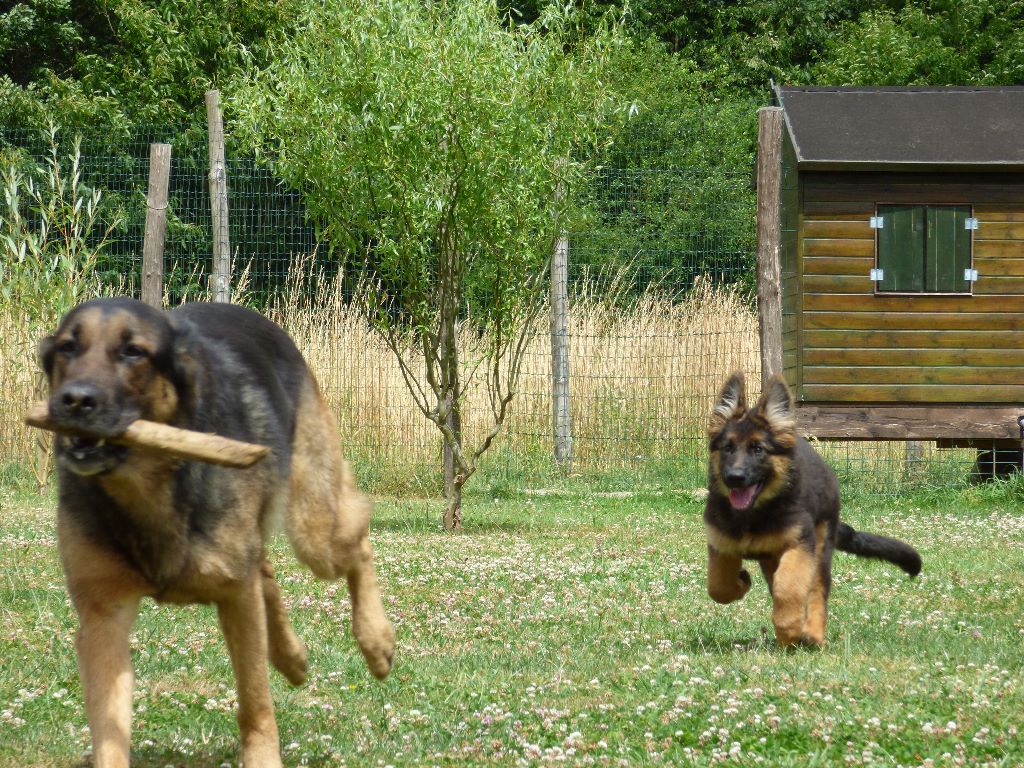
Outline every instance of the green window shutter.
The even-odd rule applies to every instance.
[[[923,292],[925,288],[925,264],[926,218],[924,206],[899,205],[879,205],[877,211],[882,220],[882,228],[877,230],[878,244],[878,265],[883,271],[883,278],[878,285],[879,291],[912,292]]]
[[[966,221],[971,215],[970,206],[932,206],[927,208],[927,241],[925,290],[931,292],[971,292],[970,282],[964,279],[964,270],[971,266],[971,232],[966,229]]]

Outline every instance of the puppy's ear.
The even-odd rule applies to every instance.
[[[56,344],[54,336],[48,336],[40,341],[37,350],[38,358],[49,381],[52,376]]]
[[[171,316],[172,335],[170,353],[171,361],[171,379],[177,391],[180,403],[191,409],[196,391],[199,371],[198,350],[198,333],[195,327],[190,321]]]
[[[716,436],[730,419],[742,417],[746,410],[745,382],[743,373],[738,371],[730,376],[720,393],[709,419],[708,428],[709,437]]]
[[[782,376],[776,375],[769,379],[754,409],[754,414],[765,422],[777,442],[792,444],[795,438],[796,422],[795,406],[792,395]]]

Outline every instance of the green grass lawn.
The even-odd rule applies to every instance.
[[[890,766],[1024,766],[1024,485],[1007,484],[884,500],[867,497],[849,502],[844,517],[856,527],[897,536],[918,545],[925,561],[922,576],[911,581],[894,567],[837,553],[826,649],[783,652],[772,646],[769,597],[760,581],[741,603],[719,607],[705,595],[701,503],[689,488],[640,489],[631,495],[599,494],[579,487],[539,494],[507,489],[467,497],[465,534],[453,537],[437,532],[440,503],[383,499],[377,505],[372,531],[385,599],[400,636],[395,669],[384,684],[371,679],[349,635],[348,598],[342,586],[314,581],[277,539],[273,555],[298,631],[310,648],[311,682],[293,690],[275,672],[272,681],[286,765],[571,765]],[[73,649],[74,620],[64,589],[55,546],[53,504],[6,484],[0,491],[0,766],[82,765],[88,761],[89,741]],[[136,677],[133,759],[138,766],[218,766],[238,764],[235,699],[230,668],[211,607],[163,607],[146,603],[133,634]]]

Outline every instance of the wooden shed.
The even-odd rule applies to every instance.
[[[758,177],[758,271],[764,372],[782,371],[797,397],[802,431],[826,439],[893,439],[936,440],[941,445],[1021,445],[1018,418],[1024,414],[1024,88],[813,88],[774,87],[775,106],[761,110]]]

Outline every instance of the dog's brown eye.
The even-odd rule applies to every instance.
[[[121,356],[126,359],[132,360],[141,358],[146,356],[146,350],[137,344],[130,343],[123,346],[121,352]]]
[[[751,453],[755,455],[759,455],[763,454],[764,450],[763,446],[759,444],[753,444],[750,449]]]
[[[75,352],[77,347],[76,342],[72,339],[66,339],[57,346],[57,352],[64,355],[69,355]]]

